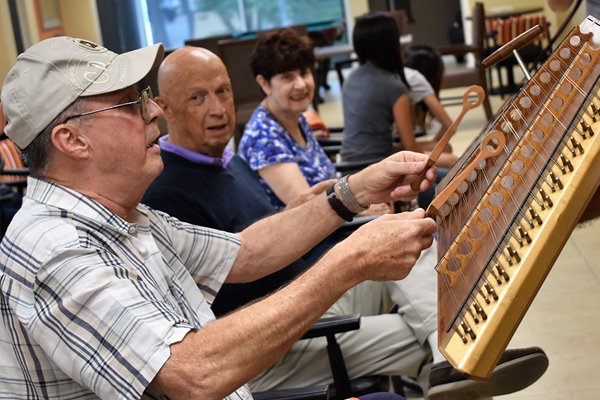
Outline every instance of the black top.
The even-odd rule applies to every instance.
[[[226,167],[197,164],[171,152],[161,150],[164,166],[163,172],[150,186],[142,200],[143,203],[155,209],[163,211],[183,221],[230,232],[239,232],[252,223],[275,212],[256,175],[241,158],[235,155]],[[303,272],[312,260],[322,253],[323,249],[316,249],[317,255],[300,259],[281,270],[251,283],[237,284],[224,284],[212,305],[213,312],[219,316],[238,308],[246,303],[264,296],[277,289]]]

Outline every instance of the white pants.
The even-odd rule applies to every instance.
[[[426,342],[427,336],[437,330],[437,275],[434,269],[437,261],[435,243],[430,248],[423,252],[407,278],[401,281],[379,282],[364,282],[345,293],[323,316],[342,315],[361,313],[361,329],[336,335],[341,348],[350,378],[371,375],[399,375],[416,377],[419,370],[430,358],[430,349]],[[268,370],[249,383],[253,391],[262,391],[331,383],[333,379],[331,373],[326,347],[326,337],[302,340],[294,344],[287,354]],[[398,305],[398,313],[389,313],[392,305]]]

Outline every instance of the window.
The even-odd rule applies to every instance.
[[[315,24],[345,20],[343,0],[139,0],[147,13],[146,28],[148,44],[162,42],[166,48],[175,48],[183,46],[185,40],[217,36],[226,34],[237,35],[286,26]]]

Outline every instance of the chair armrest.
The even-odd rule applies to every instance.
[[[295,388],[254,393],[252,395],[255,400],[328,400],[328,385],[317,385],[307,387]]]
[[[17,168],[13,169],[1,169],[0,171],[0,175],[9,175],[28,176],[29,174],[29,168]]]
[[[323,147],[328,146],[338,146],[342,144],[342,140],[337,138],[317,138],[318,143]]]
[[[335,334],[359,329],[360,325],[360,314],[354,314],[352,315],[345,315],[322,318],[313,324],[313,325],[300,339],[305,339],[327,336],[333,336]],[[254,400],[325,400],[329,399],[329,385],[317,385],[313,386],[253,393]],[[345,367],[342,363],[342,367],[345,373]]]
[[[342,146],[341,144],[337,145],[323,145],[321,146],[326,155],[331,156],[340,153]]]
[[[343,132],[344,127],[342,126],[333,126],[328,128],[331,134],[332,133],[339,133]]]
[[[322,318],[317,321],[300,339],[306,339],[325,336],[359,329],[360,327],[360,314],[353,314],[351,315],[344,315]]]

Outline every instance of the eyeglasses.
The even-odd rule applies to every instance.
[[[136,105],[138,104],[140,105],[141,117],[145,123],[150,123],[152,119],[149,113],[149,101],[153,99],[152,91],[150,87],[147,87],[140,92],[140,98],[136,101],[128,102],[96,110],[85,112],[80,114],[72,115],[65,119],[64,123],[71,119],[85,116],[97,113],[115,109],[123,107]]]

